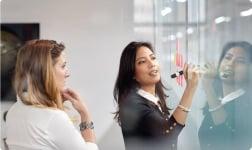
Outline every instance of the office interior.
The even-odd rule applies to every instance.
[[[84,98],[92,114],[98,145],[102,150],[124,150],[124,143],[120,127],[113,118],[113,114],[116,110],[116,104],[113,97],[113,89],[117,75],[121,53],[124,47],[131,41],[146,41],[152,43],[161,66],[161,73],[162,79],[169,90],[167,92],[170,97],[166,102],[172,109],[177,105],[181,96],[186,83],[183,79],[171,79],[171,74],[182,69],[184,63],[192,63],[199,66],[203,66],[208,62],[218,63],[222,48],[228,41],[246,41],[252,44],[252,0],[71,0],[1,0],[1,24],[30,23],[39,24],[39,39],[51,39],[65,43],[69,69],[71,75],[68,80],[67,86],[75,88]],[[203,109],[206,103],[204,90],[200,81],[188,118],[186,126],[179,137],[178,146],[178,150],[200,150],[198,135],[198,131],[204,117],[203,113]],[[5,122],[3,119],[4,112],[8,110],[16,100],[4,100],[1,96],[1,149],[4,150],[3,140],[6,136],[5,131]],[[77,127],[79,119],[77,112],[68,108],[67,112]],[[1,43],[1,60],[6,60],[7,56]],[[71,107],[70,103],[65,105]]]

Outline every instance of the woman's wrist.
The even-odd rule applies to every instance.
[[[185,90],[188,91],[195,92],[197,88],[197,85],[187,84]]]
[[[179,108],[183,111],[187,113],[191,111],[192,110],[188,107],[182,106],[184,105],[179,104],[178,107]]]
[[[89,113],[84,111],[80,111],[82,112],[79,112],[81,119],[82,123],[84,121],[91,121],[91,117]]]

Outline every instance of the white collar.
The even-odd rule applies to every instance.
[[[158,106],[160,105],[158,103],[159,99],[159,98],[150,93],[145,91],[142,89],[138,89],[137,92],[139,95],[150,101],[154,103]]]
[[[237,90],[233,92],[229,93],[229,94],[222,98],[220,97],[219,99],[223,105],[229,102],[234,100],[239,97],[243,95],[245,92],[243,89],[238,89],[240,90]]]

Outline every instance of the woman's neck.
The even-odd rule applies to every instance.
[[[141,86],[140,88],[147,92],[153,94],[151,95],[155,95],[155,85],[151,85],[153,86]]]
[[[223,84],[223,97],[224,97],[229,94],[241,88],[239,87],[241,86],[238,86],[227,84]]]

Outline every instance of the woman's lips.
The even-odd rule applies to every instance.
[[[224,71],[220,72],[220,75],[225,78],[229,78],[227,77],[232,76],[234,75],[234,72],[231,70],[222,70]]]
[[[153,70],[149,72],[149,75],[152,76],[156,76],[158,74],[158,70]]]

